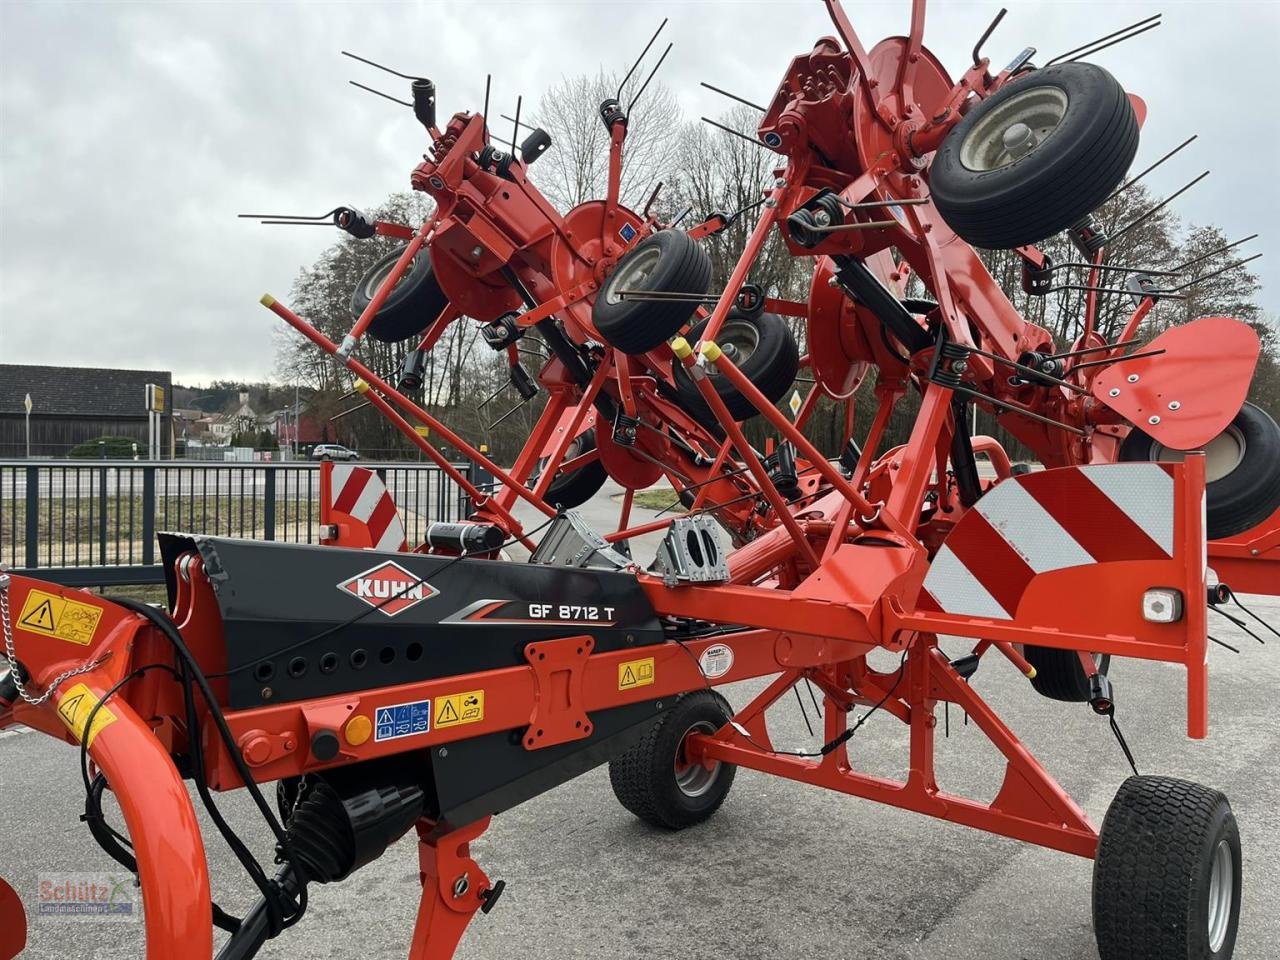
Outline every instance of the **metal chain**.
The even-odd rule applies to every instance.
[[[61,684],[72,677],[89,672],[103,662],[102,658],[88,661],[77,667],[65,671],[58,675],[39,696],[33,696],[27,690],[22,678],[15,650],[10,615],[9,594],[10,576],[5,573],[0,573],[0,627],[3,633],[5,655],[10,665],[12,680],[21,698],[27,703],[33,706],[39,706],[45,703],[56,691]]]

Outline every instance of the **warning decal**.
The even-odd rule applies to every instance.
[[[83,741],[87,747],[91,747],[94,739],[100,731],[116,719],[115,715],[105,706],[94,709],[100,702],[98,697],[82,682],[71,687],[64,695],[58,705],[58,715],[75,736],[77,740]],[[91,714],[93,718],[86,738],[85,727]]]
[[[47,592],[33,589],[28,594],[18,620],[18,625],[25,630],[84,646],[89,645],[92,641],[103,612],[102,608],[92,604],[69,599]]]
[[[484,719],[484,690],[475,690],[437,698],[435,711],[434,724],[437,729],[478,722]]]
[[[653,657],[625,662],[618,664],[618,690],[624,690],[653,684],[655,680],[655,662]]]
[[[705,649],[699,659],[699,666],[704,676],[708,679],[717,679],[727,674],[734,664],[734,655],[732,649],[723,644],[713,644]]]
[[[418,734],[428,733],[431,728],[431,701],[427,699],[413,702],[377,707],[375,711],[375,742],[393,739]]]

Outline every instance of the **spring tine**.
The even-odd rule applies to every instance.
[[[1051,273],[1061,269],[1071,268],[1094,269],[1104,272],[1141,273],[1153,276],[1169,276],[1176,277],[1181,275],[1180,271],[1159,270],[1143,267],[1124,265],[1095,264],[1084,262],[1067,262],[1059,264],[1054,264],[1049,271]]]
[[[1268,623],[1247,607],[1241,603],[1233,590],[1230,597],[1234,603],[1249,616],[1279,638],[1280,638],[1280,631]]]
[[[754,144],[764,149],[769,149],[765,144],[758,139],[750,136],[704,116],[700,119],[725,132]]]
[[[1057,359],[1064,359],[1098,352],[1107,351],[1133,345],[1139,343],[1139,339],[1124,341],[1067,352],[1052,354],[1050,358]]]
[[[487,430],[491,430],[495,428],[527,404],[532,398],[528,400],[523,399],[515,405],[495,421],[488,425]]]
[[[403,79],[416,80],[422,80],[427,79],[418,76],[402,73],[384,65],[342,49],[341,54],[350,58],[374,67],[385,72]]]
[[[1176,290],[1182,290],[1237,268],[1262,257],[1263,253],[1258,253],[1244,259],[1237,261],[1212,272],[1201,276],[1196,277],[1177,287]]]
[[[876,221],[858,221],[837,225],[806,227],[810,232],[819,233],[835,233],[898,226],[898,221],[893,219]]]
[[[1224,245],[1212,251],[1201,255],[1178,266],[1177,270],[1182,271],[1189,267],[1233,248],[1258,237],[1256,233],[1239,240]]]
[[[1160,165],[1183,149],[1199,137],[1197,133],[1192,135],[1135,176],[1129,179],[1119,187],[1101,203],[1105,203],[1123,193]]]
[[[514,159],[516,155],[516,143],[520,122],[519,120],[522,106],[522,95],[518,95],[516,112],[513,122],[513,131],[511,141],[511,155]]]
[[[349,84],[383,98],[404,106],[412,108],[412,103],[405,101],[386,93],[353,80],[348,80]]]
[[[1072,372],[1087,368],[1106,365],[1120,362],[1128,360],[1161,355],[1166,351],[1162,349],[1150,351],[1138,352],[1122,356],[1108,358],[1073,365]]]
[[[1175,199],[1209,175],[1210,171],[1207,170],[1159,203],[1116,232],[1112,233],[1108,239],[1108,245],[1113,245],[1118,239],[1138,225],[1144,222]]]
[[[1066,284],[1053,286],[1049,292],[1055,292],[1063,290],[1072,290],[1108,294],[1112,293],[1125,294],[1130,294],[1134,292],[1123,288],[1110,288],[1093,286],[1085,284]],[[1176,292],[1180,287],[1167,290],[1152,290],[1142,291],[1143,296],[1155,299],[1187,299],[1182,295]]]
[[[1007,8],[1001,8],[993,20],[984,32],[979,38],[973,49],[972,54],[973,66],[978,66],[981,62],[980,52],[982,47],[990,37],[1007,13]]]
[[[1160,21],[1127,34],[1109,42],[1094,47],[1072,58],[1069,62],[1075,62],[1086,56],[1091,56],[1108,48],[1115,45],[1138,36],[1161,25]]]
[[[1207,638],[1214,643],[1227,649],[1239,655],[1240,650],[1236,647],[1221,640],[1213,636],[1207,634]]]
[[[339,212],[342,208],[336,207],[326,213],[314,216],[306,215],[278,214],[262,214],[250,213],[238,214],[237,218],[266,219],[285,221],[322,221],[329,222],[335,213]]]
[[[665,26],[668,21],[668,17],[664,19],[629,70],[619,85],[617,93],[615,95],[615,99],[620,99],[622,91],[626,84],[634,73],[649,50]]]
[[[748,100],[715,86],[705,82],[699,82],[701,86],[728,98],[755,109],[763,113],[767,113],[767,108]]]
[[[930,202],[926,198],[917,198],[895,199],[873,201],[853,202],[847,201],[836,194],[837,201],[848,210],[859,210],[890,207],[920,205]]]
[[[626,113],[630,114],[638,101],[673,47],[673,43],[669,43],[661,56],[645,80],[640,89],[632,99],[628,105]]]
[[[522,120],[518,120],[504,113],[500,114],[500,118],[508,121],[515,122],[521,127],[531,130],[537,129],[536,126],[530,124]]]
[[[488,126],[488,112],[490,95],[491,79],[491,74],[486,74],[486,80],[483,110],[483,115],[485,119],[485,125]]]
[[[1050,60],[1043,66],[1047,67],[1087,50],[1096,44],[1102,43],[1160,18],[1163,13],[1159,13],[1129,25],[1103,37],[1091,41]]]

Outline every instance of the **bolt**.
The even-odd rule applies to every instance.
[[[442,758],[447,757],[448,753],[447,748],[441,747],[438,754]]]
[[[765,201],[765,207],[773,208],[777,206],[777,202],[775,198],[771,197]]]
[[[1128,383],[1134,383],[1139,382],[1139,375],[1135,374],[1130,374],[1127,378]]]
[[[456,879],[452,888],[454,898],[460,898],[466,894],[469,888],[469,877],[467,873],[464,873]]]
[[[1161,422],[1161,418],[1157,415],[1154,415],[1149,418],[1148,423],[1152,425],[1156,425]]]
[[[831,287],[835,287],[839,285],[839,282],[837,277],[833,275],[827,280],[827,285]]]
[[[1120,390],[1117,388],[1112,388],[1109,392],[1109,396],[1113,398],[1120,395]]]
[[[963,359],[957,359],[952,361],[950,365],[953,372],[960,374],[964,373],[967,369],[967,362]]]
[[[265,700],[269,699],[273,696],[273,692],[272,688],[268,687],[264,687],[261,692],[260,697]]]
[[[780,177],[775,179],[774,184],[775,188],[780,189],[785,188],[787,184],[785,178]]]
[[[473,259],[478,259],[482,256],[483,252],[483,247],[479,245],[476,245],[471,252]]]
[[[1173,411],[1179,410],[1181,406],[1180,401],[1175,400],[1168,403],[1168,408]]]

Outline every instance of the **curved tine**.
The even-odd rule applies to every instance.
[[[326,213],[314,216],[308,215],[243,213],[236,216],[240,218],[281,220],[292,221],[311,221],[316,222],[329,221],[331,217],[342,209],[342,207],[336,207]]]
[[[1162,17],[1162,13],[1158,13],[1147,18],[1131,24],[1103,37],[1091,41],[1057,56],[1046,63],[1044,68],[1087,51],[1091,48],[1106,41],[1119,37],[1138,27],[1143,27]]]
[[[1000,10],[984,32],[979,38],[972,51],[972,60],[975,67],[980,66],[982,59],[980,55],[981,49],[985,44],[1007,13],[1007,8],[1001,8]]]
[[[341,54],[403,79],[416,80],[420,80],[427,79],[414,75],[405,74],[366,58],[342,49]]]

